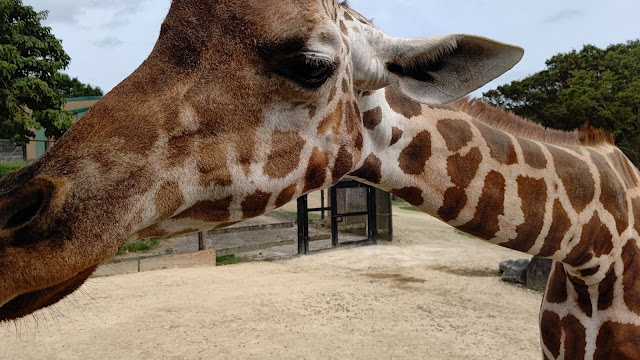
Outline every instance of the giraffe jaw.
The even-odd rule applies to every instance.
[[[60,283],[43,289],[21,294],[3,303],[0,307],[0,323],[19,319],[32,313],[40,309],[47,307],[56,303],[79,288],[96,269],[99,265],[94,265],[82,271],[75,276]]]

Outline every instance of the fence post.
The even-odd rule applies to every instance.
[[[206,249],[205,238],[205,234],[204,232],[200,232],[198,233],[199,245],[199,251],[207,250]]]

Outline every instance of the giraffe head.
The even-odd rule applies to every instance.
[[[0,321],[14,319],[54,303],[78,288],[101,262],[112,257],[124,242],[142,238],[190,232],[219,227],[264,213],[312,190],[328,187],[353,170],[363,151],[363,126],[358,101],[363,91],[390,86],[423,103],[443,103],[462,97],[512,67],[522,57],[521,49],[474,36],[455,35],[409,40],[389,37],[347,6],[331,0],[269,0],[263,1],[229,0],[174,0],[151,55],[135,72],[101,100],[42,159],[0,181]]]

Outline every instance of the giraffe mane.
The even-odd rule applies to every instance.
[[[497,107],[491,105],[480,99],[465,97],[454,102],[448,105],[454,110],[465,112],[474,118],[490,126],[508,133],[528,139],[557,145],[574,146],[595,146],[605,144],[615,145],[614,138],[612,134],[602,129],[593,127],[585,122],[581,128],[573,131],[565,131],[547,128],[517,115],[510,111]]]

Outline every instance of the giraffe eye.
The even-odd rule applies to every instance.
[[[330,59],[313,54],[303,53],[282,62],[277,68],[276,73],[296,83],[302,87],[307,89],[314,90],[320,88],[332,75],[337,65]]]

